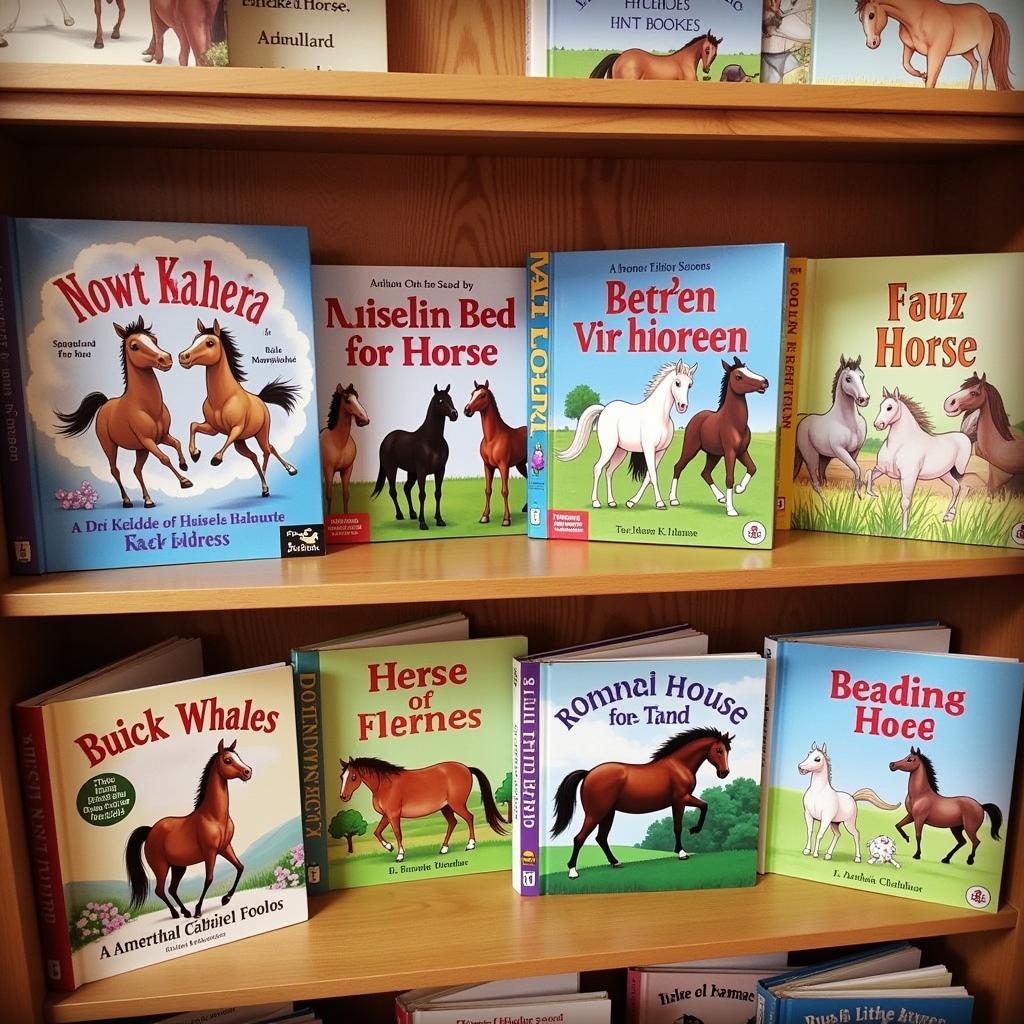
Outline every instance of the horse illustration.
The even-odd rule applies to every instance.
[[[210,329],[197,319],[197,333],[191,345],[177,355],[180,364],[185,370],[197,366],[205,366],[207,396],[202,405],[203,421],[190,423],[189,451],[194,463],[202,456],[196,445],[196,433],[213,436],[224,433],[227,439],[211,459],[211,465],[219,467],[229,446],[253,463],[260,480],[263,498],[270,494],[265,473],[272,454],[291,477],[297,474],[297,469],[285,460],[270,441],[271,419],[268,404],[279,405],[288,415],[294,410],[301,388],[279,379],[266,384],[256,396],[242,387],[247,375],[242,367],[242,356],[232,334],[215,319]],[[262,468],[256,455],[245,443],[254,437],[263,455]]]
[[[120,354],[124,391],[120,397],[109,399],[98,391],[86,395],[75,412],[68,414],[54,411],[60,423],[57,431],[66,438],[81,435],[95,418],[97,438],[108,461],[111,474],[120,489],[123,507],[132,508],[133,503],[122,482],[117,463],[118,449],[136,451],[134,473],[141,487],[145,508],[151,508],[155,505],[143,478],[143,467],[151,454],[175,475],[182,489],[192,488],[192,482],[174,467],[170,459],[156,446],[161,445],[172,447],[177,454],[180,471],[188,468],[180,442],[170,432],[171,416],[165,404],[155,370],[169,371],[173,364],[171,355],[159,347],[156,337],[140,318],[124,327],[114,323],[114,330],[120,340]]]
[[[751,438],[748,422],[747,393],[765,394],[769,386],[768,379],[749,369],[737,356],[731,364],[722,359],[724,372],[717,411],[703,410],[695,414],[687,424],[681,454],[674,467],[670,501],[673,506],[678,506],[677,490],[680,473],[701,450],[706,454],[705,466],[701,474],[717,501],[725,505],[728,517],[738,515],[733,503],[733,494],[743,494],[756,471],[756,466],[748,451]],[[713,480],[712,472],[724,456],[726,467],[726,493],[722,493]],[[747,471],[739,485],[734,488],[735,463],[738,459]]]
[[[633,480],[642,481],[639,491],[625,503],[630,510],[638,503],[649,484],[653,484],[656,509],[665,509],[657,477],[657,468],[674,435],[673,409],[684,414],[688,407],[688,396],[698,368],[696,363],[691,366],[680,361],[664,364],[650,379],[641,402],[636,404],[620,400],[612,401],[608,405],[594,404],[585,409],[579,418],[573,440],[569,448],[555,454],[562,461],[576,459],[586,447],[595,422],[600,450],[593,472],[592,507],[601,508],[598,491],[601,472],[605,471],[608,508],[617,508],[612,487],[612,476],[628,452]]]
[[[890,762],[890,771],[909,772],[908,789],[905,805],[907,814],[895,825],[904,841],[911,841],[902,827],[913,822],[916,835],[916,851],[912,857],[917,860],[921,858],[921,839],[924,825],[950,829],[957,843],[941,861],[948,865],[957,851],[966,844],[965,830],[973,846],[966,863],[973,866],[980,841],[977,835],[987,813],[990,820],[992,838],[998,841],[1003,816],[998,806],[992,803],[980,803],[971,796],[948,797],[940,794],[938,781],[931,759],[918,748],[912,747],[910,753],[899,761]]]
[[[632,48],[620,53],[612,53],[603,58],[589,75],[591,79],[679,80],[698,81],[697,67],[702,65],[705,75],[709,74],[723,39],[708,32],[696,36],[676,51],[666,55],[656,55],[639,48]]]
[[[902,395],[897,387],[892,392],[883,387],[883,400],[873,425],[879,431],[888,430],[888,435],[877,455],[877,462],[868,475],[866,494],[877,497],[872,485],[879,476],[887,475],[899,481],[901,489],[902,531],[907,532],[912,497],[918,480],[942,479],[951,489],[951,501],[941,521],[950,522],[954,519],[962,489],[960,483],[971,455],[971,440],[959,430],[936,435],[926,412],[910,396]]]
[[[510,466],[515,466],[523,477],[527,477],[526,456],[526,426],[510,427],[502,418],[487,379],[481,384],[475,381],[469,401],[464,409],[464,415],[470,419],[476,411],[480,413],[483,436],[480,445],[480,453],[484,466],[485,500],[480,523],[489,523],[493,476],[496,468],[500,476],[504,511],[502,527],[511,526],[511,519],[508,499]],[[521,511],[526,511],[525,503]]]
[[[444,476],[450,450],[444,436],[445,420],[457,421],[458,414],[451,400],[450,384],[442,390],[435,385],[423,422],[415,431],[393,430],[381,441],[379,452],[380,467],[371,498],[379,495],[387,481],[397,520],[405,518],[397,500],[396,477],[399,469],[408,473],[404,488],[410,520],[416,519],[411,497],[413,485],[418,484],[419,506],[419,529],[428,530],[424,515],[426,480],[432,474],[435,482],[435,524],[441,528],[447,525],[441,515],[441,500]]]
[[[100,49],[104,48],[102,24],[102,0],[93,0],[94,9],[96,20],[96,34],[93,48]],[[15,12],[10,22],[0,30],[0,48],[8,45],[5,36],[15,29],[21,13],[21,0],[15,0]],[[120,31],[125,15],[125,0],[116,0],[118,8],[118,17],[115,25],[111,33],[111,39],[116,40],[120,38]],[[76,22],[68,10],[64,0],[57,0],[63,16],[63,24],[67,27],[72,27]],[[105,0],[109,4],[115,0]]]
[[[860,355],[854,360],[841,355],[831,388],[832,405],[825,413],[805,415],[797,426],[794,471],[793,475],[795,480],[802,465],[806,464],[811,484],[817,494],[821,495],[828,463],[836,457],[853,472],[853,495],[860,497],[861,472],[857,459],[866,438],[867,427],[865,419],[856,409],[868,406],[870,396],[865,387]]]
[[[802,66],[796,51],[803,47],[809,46],[811,38],[811,0],[766,0],[762,25],[762,70],[761,81],[771,84],[783,82],[786,76]]]
[[[987,373],[980,378],[975,373],[963,382],[961,389],[945,399],[944,410],[948,416],[965,415],[960,430],[975,433],[975,452],[991,466],[988,476],[988,491],[991,496],[999,489],[1000,480],[992,471],[992,467],[1011,477],[1024,472],[1024,440],[1014,434],[1001,395],[995,386],[987,381]]]
[[[728,757],[734,737],[713,727],[695,727],[669,738],[656,750],[647,764],[604,762],[590,769],[570,772],[558,786],[554,800],[555,819],[550,835],[555,838],[568,827],[575,812],[578,788],[585,819],[574,839],[572,854],[567,864],[569,879],[579,878],[576,864],[581,849],[587,838],[597,829],[596,841],[613,869],[621,866],[607,842],[617,810],[632,814],[646,814],[672,806],[676,854],[681,861],[689,856],[681,846],[681,834],[684,810],[688,807],[699,808],[699,817],[689,834],[697,834],[703,829],[707,811],[707,803],[694,795],[697,771],[706,760],[714,767],[720,780],[730,775]]]
[[[465,850],[472,851],[476,846],[474,817],[467,805],[475,777],[480,790],[486,822],[497,835],[506,835],[505,825],[494,798],[490,782],[482,770],[454,761],[446,761],[418,769],[408,769],[374,757],[340,759],[340,800],[347,803],[361,784],[371,791],[373,809],[382,816],[373,834],[388,853],[397,848],[396,862],[405,860],[401,823],[402,818],[418,818],[440,812],[448,826],[438,853],[442,855],[449,853],[449,844],[456,825],[456,815],[465,821],[470,835]],[[394,846],[383,837],[384,829],[390,825],[396,841]]]
[[[941,0],[856,0],[856,13],[863,27],[867,48],[876,49],[880,46],[882,33],[891,17],[900,24],[899,36],[903,46],[903,67],[909,75],[924,80],[927,87],[935,88],[946,57],[961,55],[971,67],[968,89],[973,89],[979,62],[982,70],[982,90],[987,89],[990,67],[998,90],[1013,90],[1009,67],[1010,31],[1004,18],[975,3],[948,3]],[[917,70],[911,61],[916,51],[926,57],[926,72]]]
[[[225,41],[226,35],[223,0],[150,0],[150,12],[152,24],[152,39],[144,55],[145,61],[161,64],[164,58],[164,36],[168,28],[174,30],[179,42],[179,65],[188,66],[190,52],[196,66],[208,65],[207,53],[213,43]]]
[[[244,866],[233,850],[234,823],[229,814],[229,781],[233,779],[251,780],[253,771],[236,752],[237,739],[226,747],[222,738],[205,766],[197,790],[193,811],[186,816],[170,816],[159,819],[155,824],[137,827],[130,835],[125,848],[125,860],[131,891],[130,911],[140,910],[148,897],[149,885],[142,863],[142,852],[155,878],[155,893],[168,906],[172,919],[202,916],[202,905],[212,881],[217,857],[221,856],[235,868],[236,876],[230,889],[221,899],[222,906],[229,903],[243,874]],[[188,866],[201,863],[205,864],[205,876],[203,888],[192,915],[178,895],[178,886]],[[165,884],[169,869],[171,878],[169,890],[177,909],[166,895]]]
[[[359,427],[366,427],[371,420],[359,400],[358,392],[351,382],[345,387],[338,383],[332,396],[326,427],[320,431],[320,448],[325,498],[326,514],[331,515],[333,484],[336,473],[341,475],[344,515],[349,513],[350,480],[353,466],[357,453],[357,446],[351,432],[353,419]]]
[[[871,788],[862,788],[851,794],[832,788],[832,765],[827,753],[827,743],[819,747],[813,741],[808,755],[798,766],[799,774],[811,776],[803,798],[804,815],[807,831],[807,837],[804,855],[812,855],[812,838],[816,821],[819,829],[813,843],[813,856],[817,859],[826,824],[833,834],[824,859],[830,861],[841,834],[840,825],[844,826],[854,841],[856,864],[861,862],[861,842],[856,823],[858,802],[864,801],[886,810],[897,810],[900,804],[885,803]]]

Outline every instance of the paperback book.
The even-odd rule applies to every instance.
[[[815,0],[764,0],[762,31],[760,81],[767,84],[806,84],[810,79],[812,27]],[[818,5],[825,6],[829,0],[817,0]]]

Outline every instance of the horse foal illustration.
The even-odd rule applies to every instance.
[[[632,48],[620,53],[613,53],[604,57],[590,74],[589,78],[637,79],[698,81],[697,69],[701,66],[705,75],[709,74],[723,39],[707,32],[693,38],[677,50],[667,55],[657,55],[639,48]]]
[[[490,522],[490,505],[494,471],[499,471],[504,509],[502,527],[511,526],[511,518],[508,499],[510,466],[515,466],[523,477],[527,477],[526,460],[526,426],[511,427],[502,419],[488,379],[481,384],[475,381],[469,401],[464,409],[464,415],[470,419],[476,411],[480,413],[483,437],[480,446],[480,453],[484,466],[485,500],[480,523],[485,524]],[[525,503],[521,511],[526,511]]]
[[[332,397],[326,426],[319,434],[322,472],[324,480],[324,497],[326,513],[330,515],[332,511],[333,482],[336,475],[341,474],[344,514],[349,513],[350,480],[357,453],[357,446],[351,431],[353,420],[359,428],[369,425],[369,417],[360,402],[358,393],[352,382],[343,387],[339,382]]]

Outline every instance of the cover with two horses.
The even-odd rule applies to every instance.
[[[867,891],[992,912],[998,908],[1024,680],[1024,666],[1013,660],[782,641],[778,653],[767,822],[766,871]]]
[[[8,219],[0,222],[0,351],[6,431],[1,463],[11,570],[22,573],[320,554],[324,548],[319,496],[308,235],[304,228],[129,222]]]

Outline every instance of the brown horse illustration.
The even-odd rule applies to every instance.
[[[639,48],[632,48],[620,53],[613,53],[604,57],[589,75],[591,79],[677,80],[698,81],[697,66],[702,66],[704,73],[708,75],[723,39],[708,32],[695,37],[675,52],[665,55],[657,55]]]
[[[770,385],[767,379],[749,369],[737,356],[731,364],[722,359],[724,371],[717,411],[703,410],[695,414],[686,426],[681,455],[674,466],[670,505],[678,506],[677,494],[678,480],[683,469],[702,450],[707,457],[701,475],[718,502],[725,505],[728,517],[738,515],[733,503],[735,468],[738,459],[747,471],[735,491],[738,496],[746,490],[757,468],[748,451],[751,435],[748,425],[747,394],[764,394]],[[726,469],[726,490],[724,495],[712,479],[713,470],[724,456]]]
[[[526,426],[510,427],[502,418],[487,379],[482,384],[475,381],[469,401],[464,409],[464,415],[469,419],[476,411],[480,413],[483,435],[479,450],[484,466],[485,501],[480,523],[489,523],[493,476],[496,469],[501,480],[501,492],[504,505],[503,528],[512,525],[508,499],[510,466],[515,466],[523,477],[527,477],[526,460]],[[526,511],[525,503],[522,512]]]
[[[93,47],[99,49],[104,48],[102,24],[102,0],[93,0],[94,11],[96,19],[96,34]],[[14,31],[21,12],[21,0],[16,0],[15,5],[14,16],[11,21],[0,30],[0,48],[8,45],[5,34]],[[116,0],[119,13],[116,23],[111,33],[111,39],[116,40],[120,38],[120,30],[125,14],[125,0]],[[72,27],[76,22],[68,10],[64,0],[57,0],[63,16],[63,22],[66,27]],[[115,0],[105,0],[109,4]]]
[[[381,845],[388,852],[396,848],[382,835],[389,824],[395,837],[398,852],[395,861],[402,862],[405,856],[401,826],[401,818],[417,818],[440,812],[447,823],[447,830],[439,852],[447,855],[457,816],[466,822],[469,834],[466,850],[471,852],[476,846],[474,819],[467,806],[474,776],[479,785],[487,823],[496,834],[505,835],[506,831],[488,779],[480,769],[450,760],[419,769],[407,769],[374,757],[358,757],[340,761],[340,799],[347,803],[361,783],[371,791],[373,809],[382,816],[373,834]]]
[[[206,763],[197,790],[193,811],[185,816],[170,816],[159,819],[153,826],[140,826],[131,833],[125,848],[125,860],[131,891],[130,911],[139,911],[148,897],[149,883],[140,858],[143,852],[156,881],[155,892],[168,908],[173,919],[192,916],[178,896],[178,886],[188,866],[201,863],[205,865],[204,885],[194,910],[196,919],[201,915],[203,901],[212,882],[216,858],[222,855],[237,871],[231,889],[221,899],[222,905],[228,905],[245,869],[232,848],[234,824],[229,814],[229,780],[239,778],[247,782],[252,778],[252,770],[235,751],[237,740],[226,746],[221,738],[216,751]],[[171,877],[169,890],[177,909],[167,897],[165,887],[168,869]]]
[[[152,39],[144,55],[145,61],[161,64],[164,58],[164,36],[168,28],[174,30],[179,42],[179,65],[188,66],[190,52],[196,66],[208,65],[207,53],[213,43],[220,42],[226,39],[223,0],[150,0],[150,10],[152,25]]]
[[[207,395],[202,407],[204,421],[191,423],[188,449],[194,462],[201,456],[195,442],[197,433],[213,436],[224,433],[228,438],[211,459],[211,465],[219,466],[229,445],[253,463],[261,481],[263,498],[270,495],[265,473],[272,454],[292,477],[297,474],[296,468],[284,460],[270,441],[271,419],[268,404],[277,404],[290,415],[300,392],[299,386],[275,379],[255,395],[241,387],[247,376],[242,367],[242,357],[232,335],[215,319],[210,329],[197,320],[198,331],[190,347],[178,353],[179,364],[186,369],[196,366],[205,366]],[[254,437],[263,454],[262,468],[256,455],[244,442]]]
[[[699,833],[705,822],[707,803],[694,795],[697,770],[706,760],[715,767],[719,780],[729,775],[728,757],[733,737],[713,727],[698,727],[680,733],[666,740],[646,764],[606,762],[587,770],[577,770],[568,774],[559,785],[554,799],[555,821],[550,834],[555,838],[568,827],[575,811],[577,788],[584,813],[584,822],[574,838],[573,851],[567,865],[570,879],[578,878],[576,863],[583,844],[596,828],[596,841],[613,868],[621,866],[607,842],[616,811],[634,814],[645,814],[672,806],[676,853],[680,861],[688,858],[680,842],[685,807],[698,807],[699,817],[689,834]]]
[[[988,803],[982,804],[970,796],[947,797],[938,793],[938,782],[932,762],[919,748],[912,747],[910,753],[899,761],[890,762],[890,771],[904,771],[910,773],[905,804],[908,813],[895,825],[904,841],[911,841],[902,827],[914,822],[917,848],[913,859],[920,859],[922,831],[925,825],[950,829],[957,843],[941,861],[946,864],[965,843],[964,832],[970,837],[972,849],[967,859],[967,865],[974,865],[976,851],[980,843],[977,834],[987,812],[990,819],[992,839],[998,840],[1003,815],[996,804]]]
[[[114,323],[114,330],[120,340],[120,352],[124,391],[121,397],[110,399],[98,391],[86,395],[75,412],[70,414],[54,411],[60,422],[58,432],[67,438],[83,434],[95,416],[97,438],[108,460],[111,474],[120,489],[123,507],[132,508],[134,503],[123,486],[117,464],[118,449],[137,452],[134,473],[141,486],[145,507],[150,508],[155,504],[146,486],[142,470],[151,453],[176,476],[182,489],[193,487],[192,482],[175,468],[170,459],[156,446],[163,445],[173,447],[177,454],[180,470],[188,469],[180,443],[170,432],[170,417],[155,370],[169,371],[173,364],[171,355],[160,348],[156,337],[140,318],[124,327]]]
[[[339,382],[332,397],[326,427],[320,433],[320,448],[325,498],[326,514],[331,515],[333,483],[335,475],[340,473],[342,486],[344,514],[349,514],[350,479],[357,452],[357,447],[351,432],[353,419],[359,427],[366,427],[371,421],[359,400],[358,392],[351,382],[344,388]]]

